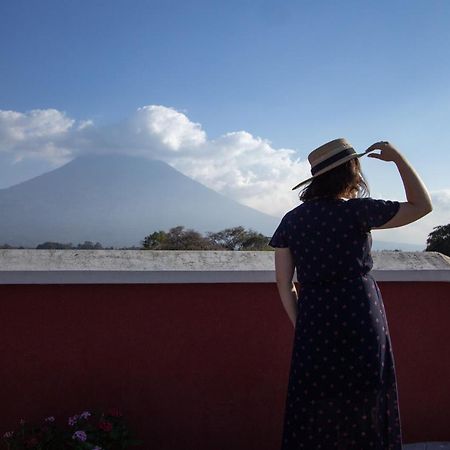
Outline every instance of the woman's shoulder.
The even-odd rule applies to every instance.
[[[366,209],[371,208],[373,203],[377,200],[371,197],[353,197],[355,198],[350,198],[342,203],[348,207],[346,208],[349,208],[355,211],[358,211],[362,209]]]
[[[378,207],[377,206],[389,203],[394,203],[398,201],[394,200],[391,200],[378,198],[370,197],[358,197],[356,198],[352,198],[348,200],[349,204],[361,205],[369,209],[372,206]]]
[[[310,199],[301,203],[288,211],[284,215],[284,217],[291,217],[309,210],[313,208],[324,207],[347,205],[351,206],[356,205],[363,206],[369,205],[375,203],[380,200],[371,197],[335,198],[324,197],[322,198],[316,198]]]

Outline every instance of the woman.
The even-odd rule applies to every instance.
[[[377,142],[362,153],[357,153],[345,139],[335,139],[314,150],[308,156],[313,176],[294,187],[310,182],[298,197],[304,202],[285,214],[269,243],[275,249],[275,262],[277,286],[284,307],[295,328],[295,332],[284,417],[282,450],[314,449],[398,450],[402,448],[401,426],[393,351],[381,293],[370,271],[373,265],[370,251],[372,242],[370,230],[399,227],[415,221],[432,211],[432,204],[428,191],[415,171],[400,152],[389,142]],[[359,157],[364,155],[384,161],[394,161],[403,180],[407,201],[374,199],[368,196],[368,185],[361,172]],[[299,296],[292,280],[295,268],[300,288]],[[368,153],[379,149],[382,153]]]

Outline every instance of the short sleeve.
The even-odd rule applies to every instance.
[[[391,200],[376,199],[370,198],[359,198],[358,207],[356,212],[363,229],[367,231],[373,228],[380,227],[390,220],[398,211],[400,206],[400,202]]]
[[[268,244],[269,246],[277,248],[285,248],[289,246],[288,243],[287,220],[285,215],[281,221],[274,233]]]

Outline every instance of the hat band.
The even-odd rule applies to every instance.
[[[327,159],[317,164],[312,168],[311,169],[311,174],[314,176],[318,171],[322,170],[333,163],[347,156],[352,154],[356,154],[355,150],[351,147],[349,147]]]

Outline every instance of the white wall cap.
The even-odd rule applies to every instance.
[[[0,249],[0,284],[53,284],[76,283],[82,284],[101,283],[220,283],[237,282],[241,283],[266,282],[275,282],[274,251],[193,251],[114,250],[94,250]],[[374,264],[371,274],[379,281],[450,281],[450,258],[438,252],[404,252],[384,251],[371,251]]]

